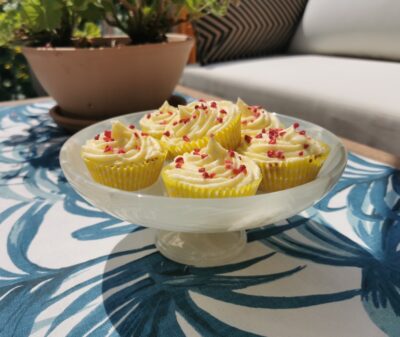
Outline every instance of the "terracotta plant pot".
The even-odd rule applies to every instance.
[[[126,45],[127,39],[111,37],[98,39],[94,43],[101,46],[94,48],[23,48],[23,52],[36,75],[46,91],[56,100],[62,111],[72,117],[97,120],[126,113],[156,108],[161,105],[164,100],[168,99],[177,83],[187,62],[190,51],[193,45],[193,40],[185,35],[177,34],[169,34],[167,43],[150,44],[130,46]],[[117,47],[101,47],[110,44],[112,40],[117,43]]]

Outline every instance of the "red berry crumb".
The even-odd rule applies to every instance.
[[[201,173],[205,172],[207,170],[203,167],[199,169],[198,172]]]
[[[187,124],[190,120],[190,118],[188,117],[184,118],[183,118],[179,120],[179,123],[182,123]]]
[[[110,130],[106,130],[105,132],[104,130],[104,136],[108,138],[111,138],[112,136],[111,131]]]
[[[113,148],[109,145],[107,145],[104,149],[104,153],[109,152],[113,152]]]
[[[293,125],[293,126],[295,129],[299,127],[299,123],[297,122],[296,121]]]
[[[223,118],[222,117],[218,117],[216,120],[218,121],[216,122],[223,123]]]
[[[221,114],[227,114],[226,110],[222,109],[220,111]]]
[[[95,140],[99,140],[100,135],[98,133],[94,138]]]
[[[250,144],[252,140],[252,137],[248,135],[244,135],[246,136],[244,138],[246,142]]]
[[[121,147],[118,151],[118,154],[124,154],[127,152],[122,148]]]
[[[306,133],[307,132],[303,130],[298,133],[301,135],[305,135]]]
[[[185,135],[182,137],[184,141],[189,142],[190,140],[190,138],[186,135]]]
[[[303,156],[304,152],[302,151],[301,150],[298,154],[299,156]]]
[[[213,108],[217,108],[217,103],[213,101],[214,102],[211,102],[210,106]]]
[[[129,126],[130,129],[135,129],[135,125],[131,124]]]
[[[183,165],[184,161],[184,158],[182,157],[178,157],[175,159],[175,163],[182,163]]]
[[[162,134],[166,136],[166,137],[170,137],[171,133],[170,135],[170,131],[166,131]]]
[[[283,151],[278,151],[277,150],[276,155],[277,158],[282,160],[286,158],[285,157]]]
[[[147,114],[146,118],[147,116],[147,119],[149,119],[151,118],[151,114]]]
[[[229,150],[228,152],[229,156],[233,158],[234,156],[235,158],[235,152],[233,150]]]
[[[237,175],[243,172],[245,174],[247,174],[247,169],[245,165],[240,165],[240,167],[236,169],[233,170],[233,172],[236,176]]]
[[[309,144],[305,143],[307,144],[304,144],[303,148],[304,146],[304,149],[307,149],[309,146]]]

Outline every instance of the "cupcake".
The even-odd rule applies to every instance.
[[[162,169],[162,178],[169,196],[174,197],[197,198],[217,198],[246,196],[255,195],[262,178],[260,170],[256,163],[250,159],[240,155],[232,150],[226,150],[214,138],[210,138],[206,147],[202,149],[195,149],[191,152],[174,158],[173,162]]]
[[[275,113],[271,113],[264,109],[260,106],[249,106],[243,101],[239,97],[236,104],[238,109],[241,114],[241,132],[242,136],[247,135],[254,136],[260,133],[263,129],[274,128],[279,128],[284,126],[279,120]]]
[[[206,146],[208,142],[209,136],[214,135],[215,139],[226,149],[234,149],[240,144],[240,114],[233,103],[228,101],[211,101],[207,102],[203,101],[198,101],[185,106],[178,106],[178,116],[174,119],[172,123],[168,124],[161,140],[162,145],[169,150],[170,158],[192,151],[196,148],[201,148]]]
[[[153,184],[158,178],[166,156],[166,151],[163,150],[158,140],[150,136],[146,133],[135,129],[134,125],[127,126],[118,121],[112,123],[112,129],[97,135],[92,139],[88,140],[85,145],[82,146],[81,155],[93,179],[98,183],[123,190],[132,191],[144,188]]]
[[[281,190],[289,188],[306,183],[315,179],[322,165],[329,153],[329,149],[327,145],[313,139],[307,135],[306,131],[298,131],[299,124],[295,123],[287,129],[277,128],[272,128],[264,130],[253,137],[246,134],[238,152],[254,160],[260,167],[263,177],[260,187],[263,191],[269,192]]]
[[[141,128],[144,132],[148,133],[155,138],[160,139],[165,131],[167,125],[177,116],[178,112],[177,108],[171,106],[166,100],[163,105],[157,110],[151,113],[149,113],[142,117],[139,123]]]

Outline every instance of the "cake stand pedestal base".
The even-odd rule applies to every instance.
[[[218,233],[212,233],[206,234],[175,232],[170,231],[158,230],[156,234],[156,245],[162,255],[173,261],[184,264],[200,267],[210,267],[224,265],[238,255],[244,248],[247,242],[246,231],[241,231]]]

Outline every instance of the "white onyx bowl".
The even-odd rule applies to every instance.
[[[167,196],[161,178],[151,187],[136,192],[128,192],[104,186],[93,181],[80,156],[81,146],[89,139],[109,128],[112,120],[119,120],[127,124],[139,124],[139,119],[149,111],[120,116],[97,123],[82,130],[69,138],[62,148],[60,154],[61,167],[68,181],[81,196],[101,210],[123,220],[143,226],[157,229],[156,244],[162,254],[171,259],[181,263],[199,266],[212,266],[224,264],[240,252],[246,244],[245,230],[277,222],[294,215],[311,206],[325,195],[339,179],[347,163],[347,153],[340,139],[325,129],[312,123],[288,116],[276,114],[285,125],[290,125],[296,122],[313,137],[322,141],[330,146],[330,154],[315,180],[306,184],[285,190],[271,193],[262,193],[249,197],[213,199],[172,198]]]

